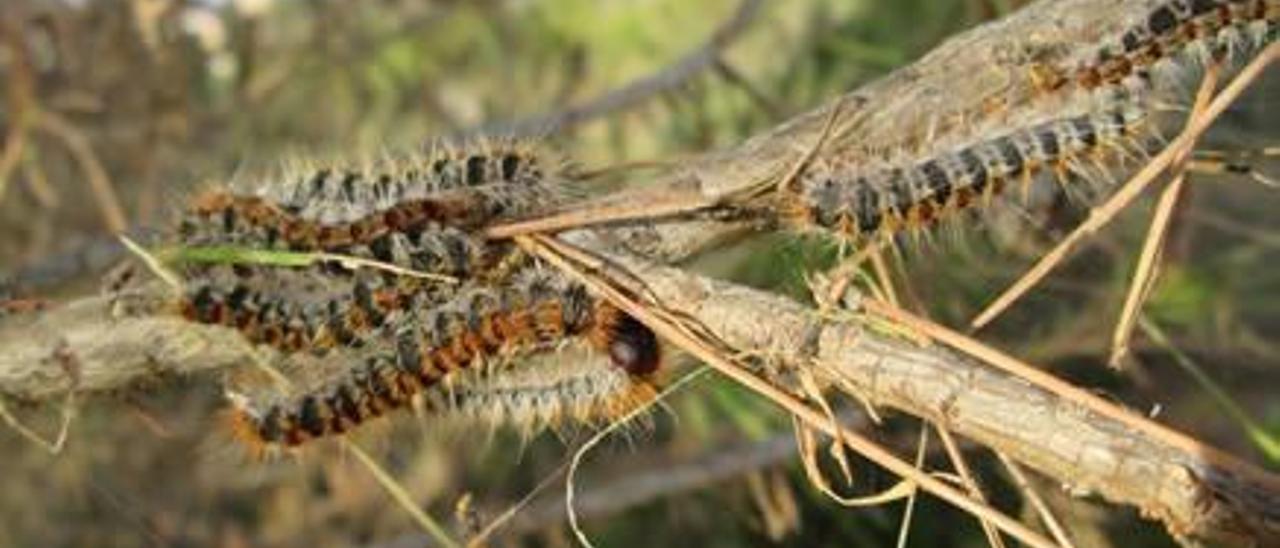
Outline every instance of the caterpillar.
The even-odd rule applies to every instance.
[[[318,250],[327,254],[368,260],[420,273],[459,278],[468,278],[484,270],[510,252],[511,246],[500,242],[490,242],[453,227],[431,224],[411,231],[386,233],[359,244]],[[272,239],[253,241],[250,237],[229,242],[210,238],[206,239],[188,239],[181,244],[186,248],[213,247],[225,247],[273,251]],[[197,262],[191,262],[186,270],[191,275],[197,275],[207,269]],[[319,264],[342,267],[340,259],[321,261]],[[340,273],[347,270],[329,268],[330,272]],[[247,269],[253,266],[247,263],[241,263]]]
[[[195,197],[179,227],[180,238],[191,246],[213,242],[258,243],[296,250],[332,250],[367,243],[386,234],[412,232],[434,222],[459,227],[475,227],[502,216],[519,214],[533,205],[553,201],[559,192],[558,184],[565,176],[559,169],[548,166],[526,146],[508,144],[486,144],[438,151],[426,158],[409,161],[409,165],[364,170],[323,168],[296,179],[243,191],[221,187]]]
[[[187,268],[189,278],[177,309],[189,321],[238,328],[251,343],[265,344],[290,353],[302,350],[324,351],[339,345],[352,345],[384,325],[396,312],[433,306],[447,297],[452,288],[435,281],[424,281],[387,272],[358,271],[351,274],[339,268],[290,268],[243,264],[227,266]],[[432,274],[442,274],[465,280],[489,269],[489,264],[502,259],[505,246],[487,243],[449,226],[411,234],[392,233],[346,251],[356,256],[362,256]]]
[[[525,143],[506,140],[483,140],[457,145],[435,145],[425,158],[394,159],[384,162],[389,168],[375,169],[380,175],[370,176],[372,184],[361,184],[362,174],[349,171],[321,170],[284,186],[260,188],[257,195],[266,197],[303,219],[326,225],[349,223],[374,212],[392,210],[405,202],[428,198],[432,194],[459,189],[482,188],[486,185],[511,185],[515,192],[538,189],[563,177],[561,161],[548,162],[545,158],[546,154]]]
[[[1111,150],[1122,150],[1133,140],[1148,117],[1143,109],[1131,106],[1120,106],[1095,114],[1083,114],[1037,123],[990,138],[953,148],[922,161],[870,170],[857,170],[831,163],[812,167],[801,175],[800,185],[784,199],[783,210],[796,226],[815,226],[849,236],[861,237],[927,225],[947,213],[972,206],[981,199],[1000,194],[1010,181],[1019,180],[1028,183],[1039,173],[1049,168],[1061,179],[1072,173],[1082,173],[1077,160]]]
[[[1093,90],[1127,81],[1142,86],[1150,79],[1150,71],[1160,63],[1198,43],[1209,50],[1238,43],[1242,37],[1252,37],[1256,42],[1266,38],[1280,19],[1280,3],[1275,0],[1172,0],[1159,3],[1139,21],[1128,27],[1113,40],[1101,46],[1070,72],[1070,76],[1055,82],[1058,86],[1072,80],[1085,90]]]
[[[226,276],[227,280],[208,279],[189,284],[185,294],[178,306],[180,314],[189,321],[235,328],[251,343],[267,345],[286,352],[310,351],[319,354],[335,347],[359,345],[376,330],[390,324],[395,316],[408,310],[430,307],[442,300],[445,292],[424,284],[419,286],[391,285],[374,276],[356,276],[347,285],[333,279],[300,272],[267,271],[245,278]]]
[[[460,294],[446,305],[424,312],[393,335],[395,348],[369,353],[351,372],[338,376],[334,382],[293,399],[258,409],[243,403],[233,410],[232,426],[236,437],[252,446],[298,446],[312,439],[341,434],[367,421],[408,405],[415,395],[438,384],[445,377],[485,360],[530,353],[567,339],[583,336],[608,355],[614,366],[637,378],[646,378],[658,370],[661,358],[656,338],[645,326],[586,294],[585,288],[549,272],[535,269],[526,271],[510,287],[478,288]]]
[[[494,425],[509,424],[526,429],[572,421],[583,423],[617,418],[654,398],[657,392],[649,377],[637,377],[617,367],[601,367],[595,361],[584,358],[556,356],[533,366],[501,375],[477,375],[446,390],[438,389],[426,391],[422,400],[422,409],[434,417],[446,418],[455,417],[465,420],[477,420]]]
[[[657,391],[651,378],[633,376],[616,367],[601,367],[600,362],[579,353],[557,353],[540,357],[526,367],[497,374],[475,370],[447,385],[437,384],[422,390],[414,406],[415,413],[434,420],[514,426],[527,433],[542,427],[613,420],[654,399]],[[262,417],[277,413],[269,419],[283,432],[296,427],[280,416],[281,402],[260,395],[254,396],[230,390],[226,393],[233,406],[221,415],[223,429],[253,456],[259,458],[290,446],[284,442],[268,443],[261,437]],[[335,406],[333,412],[316,408],[312,413],[345,413],[351,416],[371,416],[372,400],[379,397],[370,392],[368,373],[361,377],[330,389],[329,397],[314,405]],[[347,420],[341,427],[354,428],[360,423]]]

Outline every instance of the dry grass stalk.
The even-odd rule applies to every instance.
[[[1156,269],[1174,212],[1186,181],[1186,164],[1190,155],[1190,148],[1173,161],[1174,178],[1160,196],[1128,291],[1118,323],[1114,331],[1111,355],[1108,361],[1112,367],[1120,368],[1129,351],[1129,345],[1141,307],[1148,297],[1154,285],[1157,274]],[[1194,119],[1202,115],[1217,86],[1221,67],[1221,63],[1213,63],[1208,67],[1196,96],[1190,117]]]

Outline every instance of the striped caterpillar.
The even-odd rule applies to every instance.
[[[189,279],[178,309],[189,321],[237,328],[253,343],[265,344],[290,353],[307,349],[316,351],[355,344],[385,324],[393,314],[407,309],[428,307],[441,301],[448,287],[438,283],[365,271],[348,273],[340,269],[300,269],[238,264],[228,267],[199,267],[188,269]],[[500,246],[483,242],[456,229],[448,227],[411,234],[390,233],[347,252],[408,268],[422,273],[447,275],[466,280],[490,267]]]
[[[373,276],[356,276],[348,283],[302,272],[263,271],[250,277],[227,280],[205,279],[188,285],[186,296],[179,304],[180,312],[188,321],[232,327],[240,331],[250,343],[267,345],[286,352],[310,351],[317,354],[339,346],[357,346],[404,311],[431,306],[443,298],[440,291],[424,284],[418,287],[388,284]]]
[[[206,245],[211,242],[259,243],[269,247],[281,246],[294,250],[334,250],[367,243],[387,234],[416,231],[433,222],[462,228],[480,226],[498,217],[519,214],[535,204],[541,205],[558,195],[557,183],[565,176],[545,163],[527,147],[510,142],[436,151],[427,158],[410,160],[379,169],[359,170],[318,169],[294,180],[249,190],[216,189],[196,197],[180,227],[180,236],[188,245]]]
[[[423,392],[423,410],[436,417],[456,417],[466,420],[477,420],[494,425],[509,424],[526,429],[572,421],[580,423],[616,419],[656,396],[654,385],[645,377],[634,376],[617,367],[603,367],[584,357],[553,356],[538,364],[502,375],[477,375],[447,389],[437,389]]]
[[[1125,29],[1117,38],[1099,48],[1070,72],[1070,77],[1055,82],[1054,88],[1072,80],[1083,89],[1090,90],[1125,82],[1144,88],[1150,77],[1150,71],[1162,62],[1197,44],[1210,51],[1223,47],[1229,49],[1244,39],[1265,40],[1280,19],[1280,3],[1275,0],[1170,0],[1158,4],[1139,21]]]
[[[1000,194],[1010,181],[1019,179],[1025,184],[1046,168],[1051,169],[1061,180],[1072,173],[1082,174],[1079,159],[1104,153],[1109,150],[1124,150],[1134,139],[1147,118],[1145,111],[1137,107],[1121,106],[1095,114],[1085,114],[1037,123],[1002,135],[953,148],[928,159],[902,166],[894,166],[864,171],[823,164],[809,169],[801,177],[799,188],[792,193],[784,206],[795,223],[802,226],[816,226],[848,236],[862,237],[928,225],[946,213],[966,208],[985,198]]]
[[[415,395],[436,385],[448,375],[471,368],[482,361],[530,353],[570,338],[582,337],[607,355],[615,366],[636,378],[645,378],[656,372],[662,359],[655,335],[641,324],[605,302],[592,299],[583,288],[547,271],[527,270],[511,284],[497,288],[477,288],[460,293],[446,305],[421,313],[394,334],[393,348],[370,351],[355,368],[326,385],[287,401],[257,408],[240,401],[232,416],[234,435],[251,446],[298,446],[312,439],[341,434],[369,420],[407,406]]]
[[[541,427],[614,420],[652,400],[657,394],[651,378],[633,376],[619,368],[606,366],[580,353],[552,353],[535,358],[536,363],[498,375],[491,372],[473,371],[448,384],[437,384],[422,390],[412,406],[416,414],[435,420],[461,422],[468,425],[477,422],[491,426],[514,426],[528,434]],[[227,424],[227,429],[252,456],[260,458],[291,446],[283,442],[267,443],[258,432],[258,423],[253,417],[268,414],[284,405],[278,398],[258,396],[258,401],[241,392],[228,391],[228,397],[234,405],[223,417]],[[371,393],[368,379],[358,378],[349,384],[332,388],[331,395],[320,404],[346,406],[348,412],[367,416],[361,420],[372,418],[371,407],[390,404],[372,404],[369,400],[380,397]]]

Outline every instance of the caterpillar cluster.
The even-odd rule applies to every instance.
[[[1167,0],[1159,3],[1138,21],[1126,28],[1114,39],[1100,47],[1070,71],[1069,76],[1053,83],[1059,86],[1073,80],[1081,89],[1092,90],[1122,83],[1144,87],[1151,77],[1151,70],[1197,45],[1207,52],[1219,49],[1230,49],[1241,42],[1265,40],[1280,21],[1280,3],[1275,0]]]
[[[426,158],[385,165],[380,172],[322,169],[282,184],[267,184],[251,190],[217,189],[195,198],[179,226],[178,238],[183,247],[232,246],[255,249],[321,252],[371,260],[423,274],[438,274],[464,281],[481,275],[510,252],[510,244],[485,241],[461,227],[438,222],[497,215],[495,207],[452,215],[433,215],[432,208],[444,203],[520,204],[533,193],[551,193],[551,183],[543,183],[543,176],[552,176],[530,148],[512,143],[479,144],[469,148],[439,149]],[[366,276],[352,276],[341,266],[328,263],[301,276],[281,268],[244,264],[226,266],[187,265],[188,285],[180,310],[186,319],[238,328],[253,342],[268,344],[287,351],[316,350],[357,343],[402,308],[437,304],[439,289],[386,271],[381,282]]]
[[[1147,117],[1145,111],[1137,107],[1119,106],[1099,113],[1078,115],[1031,124],[1020,129],[953,148],[921,161],[869,170],[856,170],[837,165],[817,165],[805,171],[797,189],[790,194],[784,207],[795,225],[814,226],[856,238],[926,226],[948,213],[963,209],[1000,193],[1013,181],[1028,183],[1038,174],[1050,169],[1061,179],[1073,173],[1082,174],[1079,160],[1111,151],[1123,150],[1134,141]]]
[[[183,247],[225,247],[344,255],[452,278],[447,282],[406,277],[393,270],[354,269],[339,260],[301,268],[269,264],[185,264],[186,291],[177,308],[187,320],[236,328],[251,342],[277,348],[287,360],[318,356],[346,363],[342,371],[288,399],[236,397],[230,420],[235,436],[252,447],[295,447],[313,439],[340,434],[428,395],[442,381],[479,364],[529,356],[579,338],[607,357],[630,388],[607,383],[559,384],[563,398],[576,397],[571,386],[599,395],[561,403],[575,416],[617,409],[617,404],[651,392],[648,382],[661,363],[658,341],[648,328],[554,272],[541,269],[513,250],[511,242],[486,240],[478,231],[486,224],[557,201],[565,175],[521,144],[482,143],[434,152],[430,157],[372,170],[321,169],[258,188],[212,190],[194,199],[176,232]],[[531,406],[508,397],[511,409]],[[543,402],[534,411],[545,414],[550,406]]]
[[[497,360],[543,350],[569,338],[586,338],[634,382],[641,383],[658,369],[660,358],[654,333],[607,303],[593,298],[581,287],[551,272],[538,269],[523,272],[513,284],[498,288],[477,288],[461,293],[445,305],[419,314],[394,334],[394,347],[365,353],[359,366],[304,394],[260,408],[241,401],[232,417],[236,437],[254,447],[297,446],[313,439],[342,434],[374,418],[409,405],[415,396],[434,387],[447,376],[471,368],[486,360]]]

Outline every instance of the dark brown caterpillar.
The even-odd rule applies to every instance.
[[[303,251],[339,249],[370,242],[388,234],[418,231],[435,222],[462,228],[482,225],[499,217],[518,214],[535,204],[544,205],[556,196],[558,182],[562,175],[541,163],[530,150],[512,145],[461,149],[414,161],[412,167],[391,169],[381,172],[323,169],[312,172],[301,181],[244,192],[220,188],[196,197],[180,227],[180,236],[187,245],[208,245],[211,241],[219,243],[255,243]]]
[[[465,375],[447,387],[439,384],[423,389],[416,411],[435,419],[477,421],[491,425],[512,425],[528,431],[545,426],[613,420],[652,400],[657,394],[650,377],[636,377],[617,367],[602,367],[590,359],[562,359],[558,356],[538,361],[530,367],[511,370],[500,374],[475,372]],[[375,416],[372,409],[387,408],[388,403],[375,403],[368,371],[363,371],[342,385],[336,386],[316,405],[331,406],[332,410],[314,409],[311,413],[362,417],[358,420],[344,420],[340,428],[352,429]],[[259,432],[260,422],[251,417],[271,413],[278,405],[257,405],[263,412],[252,411],[256,405],[245,394],[230,392],[234,407],[224,415],[230,431],[254,457],[262,457],[289,444],[265,442]],[[283,411],[276,411],[270,422],[281,432],[298,427],[280,415]],[[295,439],[302,440],[302,434],[294,434]],[[388,390],[401,390],[396,385]]]
[[[819,166],[806,171],[797,190],[783,207],[796,225],[815,226],[847,236],[862,237],[926,226],[946,214],[971,206],[981,199],[1001,193],[1010,181],[1020,180],[1027,184],[1037,174],[1050,169],[1061,178],[1080,171],[1076,161],[1091,155],[1123,150],[1135,140],[1138,130],[1146,119],[1145,111],[1135,107],[1120,107],[1098,114],[1087,114],[1033,124],[1027,127],[950,150],[923,161],[867,171]]]
[[[656,337],[638,322],[625,320],[607,303],[593,299],[582,286],[570,283],[551,272],[527,271],[512,285],[496,289],[477,289],[461,293],[447,305],[422,313],[395,334],[394,348],[369,354],[354,370],[331,383],[288,402],[274,404],[260,410],[241,404],[232,419],[237,436],[252,446],[269,445],[297,446],[311,439],[340,434],[389,411],[407,406],[413,397],[453,373],[467,369],[483,360],[535,352],[567,339],[584,336],[609,355],[616,366],[639,378],[656,372],[660,358]]]
[[[1102,46],[1094,55],[1072,71],[1070,79],[1086,90],[1117,84],[1134,77],[1141,83],[1149,78],[1148,72],[1159,63],[1172,58],[1198,42],[1209,50],[1231,45],[1245,37],[1265,38],[1280,20],[1280,2],[1273,0],[1172,0],[1158,4],[1141,20],[1127,29],[1113,42]]]
[[[189,284],[186,296],[179,305],[180,313],[190,321],[236,328],[252,343],[270,346],[286,352],[308,351],[318,353],[339,347],[356,346],[409,310],[433,306],[442,300],[441,292],[425,284],[413,286],[387,284],[375,276],[356,276],[347,283],[298,272],[263,271],[250,278],[240,278],[222,282],[205,281]]]
[[[229,266],[197,265],[187,269],[188,281],[178,310],[189,321],[233,327],[241,331],[251,343],[268,345],[287,352],[318,351],[356,344],[405,310],[426,308],[441,303],[454,289],[455,283],[424,280],[368,270],[349,272],[339,267],[305,269],[238,264]],[[430,274],[439,274],[465,280],[487,270],[505,245],[487,243],[454,229],[444,228],[412,234],[392,233],[346,252]]]

